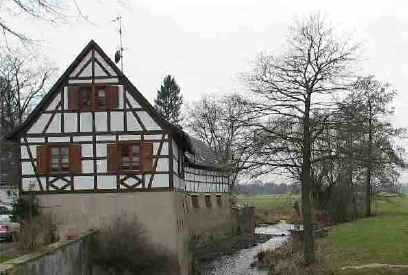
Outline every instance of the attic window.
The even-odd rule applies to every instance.
[[[80,87],[79,91],[80,99],[80,109],[91,109],[92,103],[91,105],[91,100],[92,96],[91,87]]]
[[[74,110],[84,110],[107,109],[117,109],[119,106],[119,86],[100,86],[96,84],[84,86],[73,86],[69,87],[68,92],[68,105],[69,109]]]
[[[104,87],[97,87],[97,107],[100,108],[105,108],[107,107],[106,94],[106,87],[102,86]]]

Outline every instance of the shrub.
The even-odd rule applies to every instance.
[[[12,204],[13,209],[11,213],[11,218],[14,222],[22,220],[30,220],[34,218],[40,214],[40,210],[39,201],[37,197],[33,194],[29,194],[31,195],[20,197],[14,200]]]
[[[162,248],[154,245],[149,242],[142,226],[138,221],[136,217],[129,217],[126,215],[121,215],[113,219],[111,223],[104,226],[94,237],[91,248],[92,252],[92,262],[97,266],[101,267],[105,270],[110,270],[114,274],[136,274],[140,275],[173,274],[178,274],[178,266],[177,261],[173,255]]]
[[[20,220],[20,227],[19,240],[21,249],[27,251],[31,251],[36,249],[44,245],[50,244],[58,240],[57,233],[57,228],[51,216],[49,215],[38,215],[34,218],[25,220]]]

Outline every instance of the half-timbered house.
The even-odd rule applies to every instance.
[[[31,192],[36,193],[44,210],[52,213],[58,225],[59,233],[77,232],[99,227],[117,215],[124,213],[137,216],[153,240],[178,254],[181,266],[185,266],[185,239],[190,231],[202,231],[220,228],[226,225],[230,219],[229,198],[229,177],[219,170],[211,150],[200,141],[189,137],[184,131],[164,120],[151,105],[94,41],[91,41],[68,68],[22,125],[6,136],[7,140],[16,141],[20,145],[19,186],[21,195]]]

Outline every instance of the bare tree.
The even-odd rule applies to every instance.
[[[245,117],[245,111],[242,105],[242,100],[240,96],[236,94],[221,96],[206,96],[187,107],[187,113],[185,117],[184,124],[186,130],[196,137],[204,141],[212,150],[216,156],[218,164],[226,171],[230,173],[233,179],[232,183],[235,183],[240,173],[249,167],[249,160],[253,151],[251,148],[253,143],[253,135],[250,128],[247,125]]]
[[[90,22],[89,16],[85,14],[81,8],[81,1],[77,0],[10,0],[6,1],[2,1],[0,5],[1,10],[0,13],[0,29],[3,34],[3,38],[6,42],[8,37],[16,38],[23,43],[30,43],[34,41],[15,25],[14,27],[11,23],[7,22],[7,17],[23,17],[55,24],[67,23],[79,18],[84,21]],[[126,8],[127,6],[127,0],[115,0],[118,4]]]
[[[32,109],[43,96],[51,78],[57,69],[47,62],[41,61],[36,58],[18,54],[15,50],[13,54],[9,53],[0,54],[0,104],[1,108],[0,113],[0,121],[3,133],[13,129],[21,123]]]
[[[279,55],[261,55],[258,59],[253,73],[248,76],[247,81],[254,97],[248,104],[248,109],[258,120],[257,124],[260,140],[266,144],[267,154],[261,154],[260,164],[265,163],[271,167],[283,168],[295,175],[301,184],[303,225],[304,229],[304,260],[307,265],[314,262],[314,244],[312,220],[312,208],[311,199],[312,181],[311,168],[313,163],[323,159],[312,159],[313,143],[325,128],[321,126],[328,118],[327,112],[333,104],[332,94],[344,90],[350,67],[357,57],[358,45],[351,44],[349,39],[337,38],[335,32],[323,19],[319,14],[314,14],[301,21],[297,21],[292,28],[283,52]]]
[[[23,122],[25,118],[42,97],[49,85],[55,69],[54,67],[43,60],[36,59],[25,55],[18,55],[16,50],[12,53],[4,53],[0,54],[0,137],[12,130]],[[0,141],[0,184],[14,185],[17,181],[17,149],[15,143]]]

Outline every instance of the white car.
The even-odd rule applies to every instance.
[[[20,224],[16,222],[11,222],[11,216],[7,214],[4,214],[0,215],[0,240],[4,240],[3,239],[15,241],[17,240],[18,234],[20,230]]]

